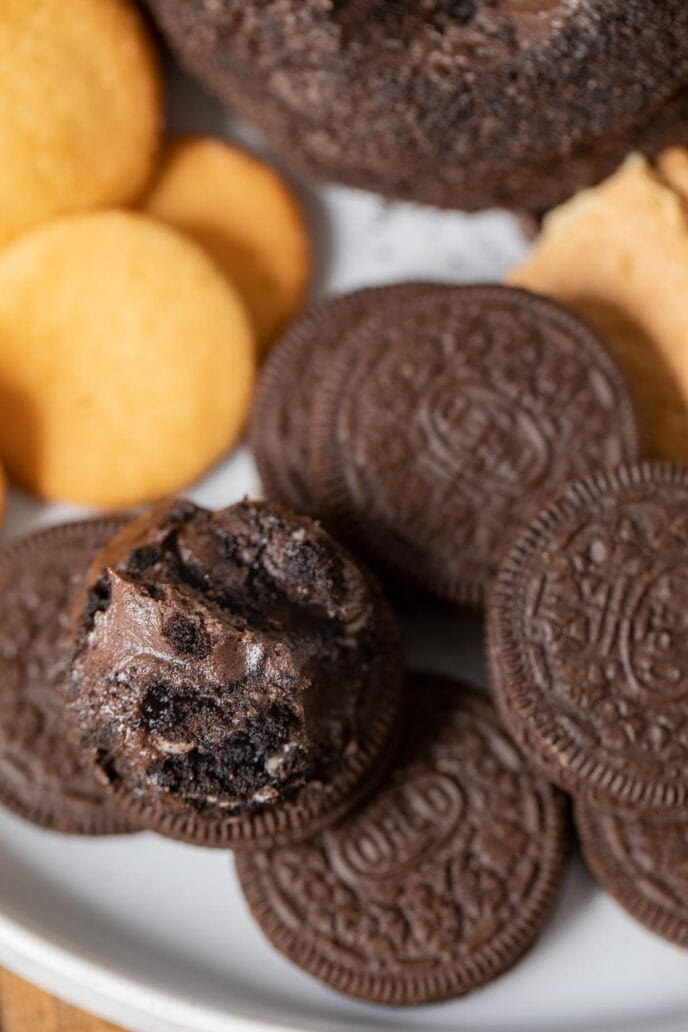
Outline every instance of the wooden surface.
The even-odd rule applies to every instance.
[[[115,1026],[83,1013],[58,1000],[6,971],[0,969],[0,1032],[118,1032]]]

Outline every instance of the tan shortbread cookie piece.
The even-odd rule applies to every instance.
[[[288,321],[295,317],[302,305],[310,278],[311,255],[308,231],[296,198],[281,177],[267,164],[220,139],[197,137],[170,138],[163,151],[158,171],[141,204],[145,211],[186,232],[203,245],[244,296],[257,329],[260,349],[264,351]]]
[[[6,515],[7,495],[7,485],[6,476],[3,467],[0,465],[0,526],[2,526]]]
[[[90,207],[125,203],[135,198],[144,187],[153,166],[161,122],[161,83],[155,53],[142,17],[130,0],[1,0],[0,15],[0,246],[31,227],[57,214]]]
[[[542,233],[529,257],[507,277],[509,283],[553,296],[590,322],[601,334],[625,372],[638,404],[646,452],[655,456],[688,462],[688,207],[642,157],[632,155],[619,171],[599,186],[583,192],[546,216]]]
[[[224,454],[242,432],[250,403],[255,375],[255,346],[252,327],[242,300],[199,246],[176,231],[140,214],[111,211],[66,216],[19,238],[0,255],[0,452],[11,479],[38,495],[100,505],[125,506],[156,498],[184,487]]]
[[[664,181],[688,203],[688,149],[681,147],[671,147],[661,152],[655,162],[657,170]]]

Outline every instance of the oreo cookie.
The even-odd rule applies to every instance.
[[[50,830],[74,834],[103,835],[135,830],[105,791],[77,744],[64,709],[64,695],[71,656],[70,609],[88,565],[105,542],[126,524],[126,519],[113,517],[65,524],[43,529],[0,548],[0,803],[19,815]]]
[[[78,608],[76,648],[71,670],[69,704],[83,744],[119,807],[141,826],[195,844],[222,847],[291,840],[309,835],[344,815],[383,773],[400,714],[402,665],[397,625],[377,586],[317,524],[271,504],[244,502],[213,513],[185,501],[165,502],[135,520],[98,555],[87,575]]]
[[[688,851],[688,823],[683,816],[638,814],[630,810],[605,810],[584,799],[577,799],[574,814],[584,859],[596,879],[634,918],[654,933],[684,948],[688,945],[688,868],[685,861]]]
[[[681,813],[688,798],[688,467],[655,461],[599,473],[570,485],[523,530],[501,566],[488,606],[488,642],[496,689],[495,698],[506,723],[527,750],[530,760],[562,787],[576,795],[595,796],[595,805]]]
[[[394,1005],[422,1004],[463,995],[493,979],[515,964],[536,938],[556,900],[565,868],[566,819],[564,797],[528,768],[498,722],[489,701],[458,684],[427,675],[411,675],[409,720],[396,765],[383,787],[356,814],[305,843],[240,853],[236,858],[237,873],[252,913],[270,942],[292,962],[339,991],[375,1003]]]
[[[312,459],[320,516],[370,561],[450,601],[479,607],[510,539],[569,478],[600,468],[611,468],[638,456],[638,432],[630,398],[620,373],[598,338],[579,320],[545,298],[504,286],[433,286],[405,298],[391,308],[360,319],[326,368],[312,415]]]
[[[317,494],[314,487],[310,458],[311,442],[311,417],[314,398],[325,370],[336,348],[362,317],[373,311],[379,312],[424,288],[423,284],[409,283],[366,289],[326,299],[311,305],[293,324],[270,353],[262,368],[254,399],[249,432],[251,449],[267,496],[301,513],[317,515]]]

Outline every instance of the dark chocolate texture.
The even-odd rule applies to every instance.
[[[298,171],[441,206],[474,209],[498,204],[541,211],[609,171],[647,133],[688,76],[688,7],[683,0],[521,0],[274,0],[260,4],[246,0],[149,0],[149,5],[183,63],[236,112],[255,121]],[[684,123],[675,119],[676,143],[685,138]]]
[[[71,682],[70,705],[102,773],[125,802],[136,808],[137,800],[159,830],[216,845],[260,830],[249,818],[292,802],[297,826],[300,794],[320,785],[323,809],[341,801],[334,790],[329,804],[327,786],[348,792],[382,744],[393,715],[399,679],[395,632],[381,598],[350,559],[315,523],[266,504],[245,502],[214,513],[185,502],[173,502],[144,515],[109,545],[93,564],[83,596]],[[384,696],[383,728],[375,709]]]

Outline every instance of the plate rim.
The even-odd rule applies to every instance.
[[[0,908],[0,965],[78,1007],[94,1012],[108,1020],[124,1024],[133,1021],[146,1020],[146,1032],[161,1029],[208,1032],[291,1032],[300,1026],[289,1024],[279,1024],[243,1013],[224,1010],[193,1002],[186,996],[169,992],[142,980],[138,980],[90,959],[79,948],[62,945],[51,935],[34,931],[20,920],[9,916]]]
[[[319,1019],[317,1025],[297,1017],[285,1023],[250,1015],[240,1010],[221,1009],[196,1002],[182,994],[176,994],[90,959],[77,947],[60,944],[54,935],[35,931],[19,919],[9,916],[0,905],[0,965],[37,986],[77,1007],[136,1032],[280,1032],[344,1032],[349,1028],[364,1032],[381,1027],[372,1019]],[[607,1022],[585,1026],[588,1032],[685,1032],[688,1010],[683,1009],[663,1019],[631,1024],[612,1018]],[[481,1023],[472,1025],[474,1032],[486,1032],[486,1026]],[[560,1032],[573,1032],[573,1025],[563,1027]],[[471,1024],[466,1024],[463,1032],[471,1032]],[[523,1026],[518,1025],[513,1032],[523,1032]],[[228,1006],[233,1004],[228,995]]]

